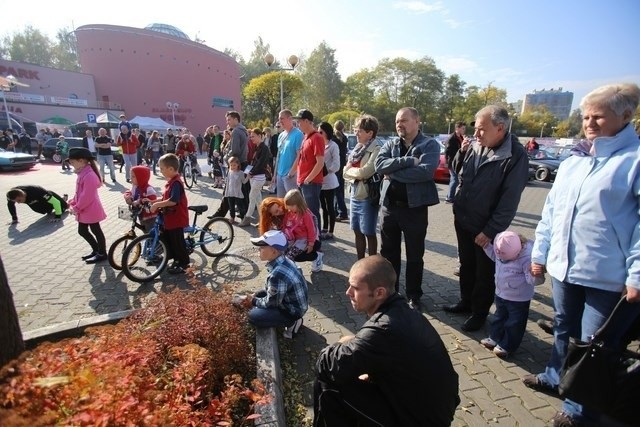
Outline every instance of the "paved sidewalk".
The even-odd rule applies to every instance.
[[[520,380],[524,374],[541,370],[548,358],[552,339],[535,325],[536,319],[553,317],[549,283],[539,287],[532,303],[525,339],[517,353],[507,361],[501,360],[485,349],[478,342],[488,332],[466,333],[459,329],[465,317],[453,316],[441,310],[443,304],[456,302],[459,295],[457,279],[453,274],[457,255],[451,205],[442,203],[430,209],[423,289],[425,314],[442,336],[460,378],[461,401],[453,426],[483,426],[489,424],[538,426],[547,424],[560,406],[559,399],[526,389]],[[0,252],[6,267],[23,331],[86,317],[139,307],[156,294],[175,287],[186,288],[193,286],[191,281],[164,273],[157,281],[144,286],[131,282],[120,272],[112,270],[107,263],[87,265],[79,259],[90,250],[77,233],[74,217],[66,217],[62,223],[52,224],[23,205],[18,205],[20,223],[16,226],[6,226],[10,219],[6,208],[0,209],[0,220],[7,231],[0,234]],[[353,334],[366,318],[354,312],[345,294],[348,271],[356,260],[352,233],[346,223],[337,223],[335,239],[325,244],[324,271],[311,274],[309,264],[303,264],[304,273],[309,281],[310,305],[302,331],[289,345],[293,346],[309,412],[311,407],[313,367],[318,351],[326,345],[335,342],[344,334]],[[235,240],[227,256],[212,260],[197,250],[192,256],[196,272],[194,279],[214,289],[230,283],[239,290],[259,289],[263,284],[264,268],[248,238],[257,235],[255,227],[237,228]],[[73,195],[76,175],[61,173],[59,165],[45,163],[28,172],[0,174],[0,192],[4,195],[13,185],[38,184],[62,194]],[[550,185],[534,183],[526,187],[513,228],[531,239]],[[108,245],[128,229],[129,224],[117,218],[117,206],[123,204],[122,194],[128,187],[122,174],[117,174],[118,185],[108,183],[99,192],[109,217],[102,223]],[[219,204],[221,190],[212,189],[210,180],[205,177],[191,190],[187,191],[190,205],[207,204],[211,214]],[[154,177],[151,183],[159,189],[164,185],[164,180]],[[438,185],[442,201],[447,186]]]

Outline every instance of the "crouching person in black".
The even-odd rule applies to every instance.
[[[49,214],[54,211],[55,217],[50,221],[55,222],[60,221],[62,213],[68,209],[68,205],[65,199],[54,192],[35,185],[29,185],[25,186],[18,186],[13,188],[7,192],[7,206],[12,219],[11,224],[18,224],[18,218],[15,203],[25,203],[34,211],[41,214]]]
[[[317,361],[317,377],[314,389],[314,426],[443,426],[450,426],[455,410],[460,401],[458,394],[458,378],[444,345],[438,334],[423,315],[410,307],[404,297],[395,292],[396,274],[390,262],[378,255],[362,258],[354,264],[349,275],[349,286],[346,292],[355,311],[366,313],[369,319],[355,335],[342,338],[322,351]]]

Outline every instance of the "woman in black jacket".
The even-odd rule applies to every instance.
[[[251,219],[253,218],[254,210],[259,207],[262,201],[262,189],[267,179],[266,174],[271,171],[267,171],[272,157],[268,146],[263,141],[263,133],[258,127],[249,132],[250,143],[255,145],[255,149],[252,160],[250,164],[245,171],[250,176],[250,190],[248,199],[249,205],[244,219],[240,222],[239,226],[247,226],[251,224]]]

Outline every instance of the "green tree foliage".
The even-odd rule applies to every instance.
[[[454,111],[464,105],[465,99],[465,88],[466,84],[457,73],[445,78],[443,95],[439,103],[439,108],[441,115],[440,119],[444,119],[444,122],[448,124],[448,121],[460,121],[454,116]]]
[[[14,61],[31,63],[42,66],[51,67],[55,66],[54,47],[55,43],[51,40],[39,30],[27,25],[23,32],[5,36],[2,40],[2,46],[1,50],[3,58]]]
[[[325,121],[329,123],[333,126],[334,123],[339,120],[343,121],[345,124],[345,131],[352,131],[354,120],[362,114],[357,111],[348,109],[335,112],[322,117],[322,121]]]
[[[517,129],[516,133],[521,136],[541,137],[540,136],[542,130],[544,136],[550,136],[553,132],[553,127],[558,126],[558,120],[545,106],[538,106],[530,110],[524,112],[517,120]],[[516,125],[514,121],[514,128]]]
[[[80,71],[80,67],[77,52],[77,42],[74,31],[73,33],[66,28],[61,28],[56,35],[57,43],[54,47],[54,67],[60,69],[72,71]]]
[[[583,136],[582,131],[582,115],[580,109],[575,109],[570,115],[568,119],[559,122],[553,132],[552,136],[559,138],[577,138]]]
[[[270,51],[270,45],[264,42],[262,38],[258,37],[254,42],[254,49],[251,54],[248,61],[245,64],[244,61],[240,63],[243,76],[243,82],[249,83],[253,79],[257,77],[270,72],[270,70],[265,63],[264,58]],[[272,67],[278,68],[281,64],[276,60]]]
[[[304,85],[302,92],[302,98],[309,104],[304,106],[309,108],[315,115],[322,116],[337,109],[341,103],[343,88],[344,84],[337,70],[338,63],[335,57],[335,49],[330,48],[324,40],[311,53],[305,61],[300,73],[300,77]]]
[[[297,75],[281,71],[274,71],[262,75],[253,79],[247,84],[243,90],[244,113],[245,121],[249,122],[267,118],[271,123],[276,121],[278,113],[280,109],[280,80],[282,77],[284,92],[284,107],[287,108],[291,101],[303,89],[303,84],[301,80]]]

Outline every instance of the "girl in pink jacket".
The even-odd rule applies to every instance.
[[[98,167],[90,151],[85,147],[69,149],[69,162],[77,175],[75,196],[69,201],[70,210],[78,222],[78,232],[91,246],[92,252],[81,258],[88,264],[93,264],[107,259],[105,238],[99,222],[105,219],[106,215],[98,195],[98,190],[102,184]]]
[[[304,198],[299,190],[290,190],[284,197],[285,206],[287,210],[284,217],[282,231],[286,235],[288,242],[288,248],[285,255],[293,261],[297,256],[303,252],[309,253],[313,250],[315,241],[318,235],[314,220],[314,216],[308,208]]]

